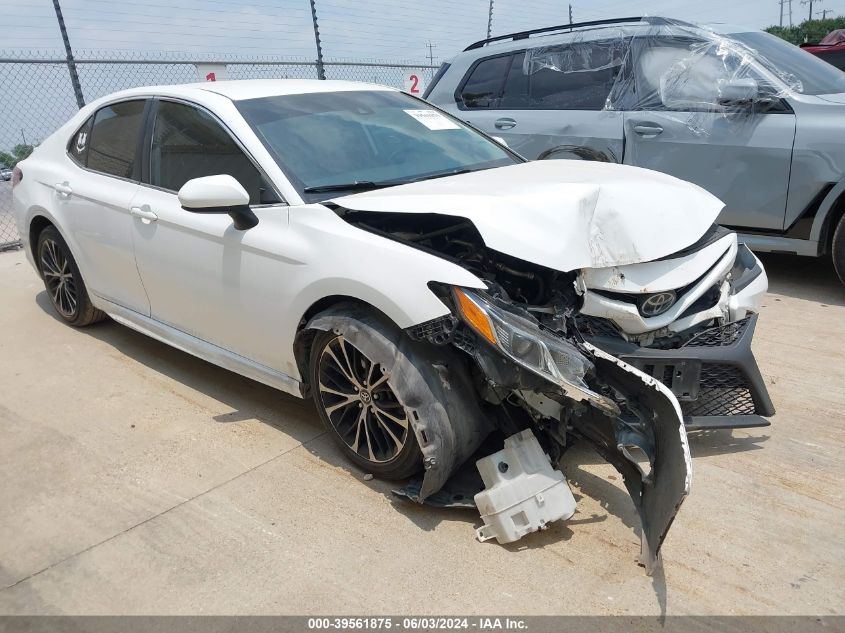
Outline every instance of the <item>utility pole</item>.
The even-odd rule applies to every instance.
[[[430,41],[427,44],[429,51],[428,55],[429,61],[429,65],[432,66],[434,65],[433,47],[434,49],[437,46]]]
[[[813,0],[801,0],[799,4],[805,5],[809,4],[809,11],[808,20],[812,20],[813,10]]]
[[[789,24],[790,28],[793,28],[792,6],[792,0],[788,0],[789,14]]]
[[[75,95],[78,107],[81,109],[85,104],[74,58],[69,40],[60,5],[58,0],[53,0],[53,3],[64,45],[66,53],[66,59],[72,85]]]
[[[326,80],[321,43],[316,12],[315,0],[310,0],[310,4],[313,28],[315,37],[317,56],[316,62],[317,78],[320,80]]]
[[[818,3],[824,2],[822,0],[801,0],[801,4],[804,5],[809,4],[809,9],[808,20],[812,20],[813,11],[813,7],[814,1]],[[820,12],[816,12],[816,14],[820,13]]]
[[[783,25],[784,7],[785,0],[779,0],[780,10],[780,16],[779,25],[782,29]]]
[[[494,0],[490,0],[489,3],[488,17],[487,30],[487,40],[491,37],[492,26],[493,8]]]
[[[568,5],[569,25],[573,24],[573,18],[572,3]]]
[[[829,12],[833,13],[833,10],[829,10],[825,9],[824,10],[816,12],[817,15],[821,14],[822,16],[822,18],[820,19],[825,20],[826,18],[826,14]],[[816,0],[819,1],[821,0]]]

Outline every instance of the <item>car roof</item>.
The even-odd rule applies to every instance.
[[[150,86],[134,88],[109,95],[109,99],[137,96],[159,95],[175,97],[194,98],[212,93],[221,95],[233,101],[284,95],[367,90],[396,91],[395,88],[376,84],[351,81],[295,79],[259,79],[257,80],[232,80],[171,85]]]

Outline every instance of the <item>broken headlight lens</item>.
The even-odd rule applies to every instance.
[[[454,293],[461,317],[475,332],[517,364],[539,375],[562,388],[566,395],[579,400],[603,397],[590,391],[584,380],[586,374],[593,370],[593,364],[571,343],[541,329],[537,323],[519,315],[501,309],[479,294],[455,287]]]

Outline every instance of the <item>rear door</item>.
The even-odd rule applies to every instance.
[[[68,154],[73,164],[64,177],[54,184],[56,205],[61,208],[65,219],[64,228],[69,231],[78,247],[74,254],[85,277],[86,285],[91,292],[121,306],[143,314],[149,314],[149,304],[135,264],[130,206],[139,186],[139,147],[148,100],[136,99],[110,104],[101,108],[75,134],[68,147]]]
[[[615,39],[611,47],[607,42],[579,42],[485,58],[475,63],[459,86],[456,96],[460,116],[489,134],[503,138],[511,148],[530,159],[565,158],[580,158],[618,162],[622,159],[622,112],[604,110],[624,57],[618,48],[625,43]]]
[[[773,92],[763,76],[756,75],[747,58],[709,42],[649,38],[634,42],[634,51],[636,104],[625,112],[625,163],[663,172],[700,185],[721,199],[726,205],[718,220],[728,226],[779,229],[783,227],[795,130],[795,115],[786,103],[775,95],[767,109],[757,105],[724,107],[718,104],[718,83],[743,78],[752,78],[759,83],[762,93]]]

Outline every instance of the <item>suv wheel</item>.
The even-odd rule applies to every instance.
[[[66,243],[56,228],[49,225],[39,234],[36,249],[36,259],[46,290],[57,313],[66,322],[75,326],[85,326],[104,319],[106,315],[92,305],[77,265]]]
[[[372,358],[351,344],[340,331],[320,332],[315,338],[311,350],[311,380],[314,401],[324,425],[349,459],[367,472],[388,479],[408,478],[422,468],[422,455],[404,403],[397,396],[392,386],[392,378],[377,358]],[[396,358],[398,350],[391,340],[366,322],[352,319],[356,330],[365,334],[372,341],[376,355],[384,359]]]
[[[842,283],[845,283],[845,214],[839,221],[833,236],[831,251],[834,267]]]

